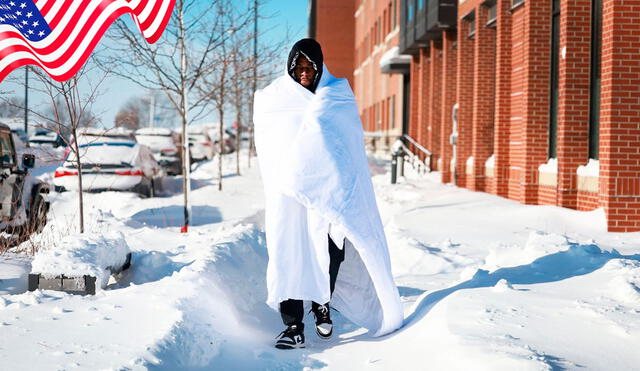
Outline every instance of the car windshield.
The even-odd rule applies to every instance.
[[[91,144],[81,145],[79,149],[81,162],[83,169],[90,168],[98,166],[103,167],[131,167],[135,160],[138,151],[135,143],[93,143]],[[77,160],[75,153],[71,152],[67,158],[67,162],[70,167],[74,167]]]

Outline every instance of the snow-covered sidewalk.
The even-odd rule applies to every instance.
[[[283,329],[278,315],[266,306],[265,273],[267,258],[262,228],[264,203],[257,162],[242,170],[243,176],[233,176],[234,156],[228,156],[222,193],[217,191],[215,162],[201,163],[195,171],[192,194],[194,222],[189,234],[179,234],[181,210],[180,179],[166,179],[166,197],[143,199],[130,193],[85,194],[91,233],[121,232],[133,254],[132,268],[94,296],[80,297],[52,291],[24,292],[31,259],[13,252],[0,257],[0,369],[14,370],[107,369],[310,369],[353,370],[361,369],[498,370],[560,370],[567,369],[628,370],[640,367],[640,233],[624,234],[606,233],[602,210],[585,213],[555,207],[523,205],[487,194],[473,192],[438,183],[436,173],[421,177],[409,169],[397,185],[389,185],[388,160],[371,159],[374,182],[391,252],[394,274],[405,308],[405,327],[383,338],[372,338],[335,312],[335,338],[323,342],[307,330],[307,349],[283,352],[272,347],[274,338]],[[75,222],[76,193],[54,194],[50,223],[40,241],[46,245],[66,234]]]

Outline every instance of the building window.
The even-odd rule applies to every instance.
[[[512,0],[512,8],[517,6],[525,2],[523,1],[525,0]]]
[[[425,4],[425,0],[418,0],[418,9],[419,11],[423,9]]]
[[[414,16],[415,9],[414,8],[414,2],[413,0],[409,0],[408,2],[407,13],[407,22],[411,22],[413,20]]]
[[[476,22],[475,11],[472,11],[467,15],[463,18],[467,21],[468,27],[468,32],[467,37],[469,38],[473,38],[475,34],[476,30]]]
[[[601,80],[601,55],[602,29],[602,0],[592,0],[591,56],[590,99],[589,128],[589,158],[595,159],[599,159],[599,139],[600,117],[600,102]]]
[[[551,63],[550,106],[549,139],[549,147],[548,152],[549,158],[557,158],[557,115],[559,95],[559,61],[560,27],[560,0],[553,0],[552,11],[551,53]]]
[[[497,18],[497,5],[495,1],[489,1],[491,2],[486,2],[485,4],[488,8],[487,26],[490,26],[495,25]]]

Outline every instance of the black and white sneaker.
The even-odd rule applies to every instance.
[[[313,303],[311,311],[314,313],[315,319],[316,328],[316,332],[320,338],[325,339],[329,339],[332,335],[333,326],[330,317],[330,309],[328,304],[320,305]]]
[[[279,349],[289,349],[304,348],[305,346],[304,327],[303,323],[299,325],[292,325],[288,327],[283,332],[278,335],[275,347]]]

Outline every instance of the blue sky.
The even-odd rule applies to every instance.
[[[285,39],[291,44],[299,39],[307,36],[308,12],[308,0],[262,0],[265,2],[260,14],[268,18],[259,20],[259,31],[262,38],[261,43],[280,42]],[[103,125],[107,127],[111,127],[118,109],[128,100],[137,96],[143,96],[147,93],[140,87],[129,81],[111,77],[103,86],[104,93],[94,107],[94,112],[102,117]],[[13,85],[6,81],[1,82],[0,91],[13,90],[16,95],[22,95],[23,87]],[[30,102],[41,102],[43,98],[31,95]],[[13,72],[12,76],[23,76],[22,68]],[[217,121],[217,117],[208,117],[200,121]],[[250,0],[232,0],[239,4]],[[283,52],[283,64],[286,60],[286,52]]]

